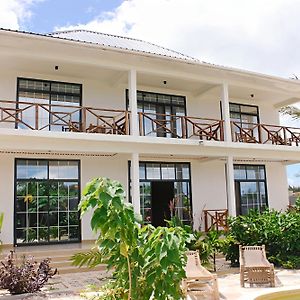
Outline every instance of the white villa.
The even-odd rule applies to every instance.
[[[120,181],[124,186],[136,212],[142,214],[145,223],[151,223],[156,226],[163,224],[171,216],[170,203],[175,205],[173,212],[185,223],[193,222],[195,228],[209,226],[210,218],[205,219],[203,212],[234,215],[245,214],[252,208],[262,209],[268,207],[280,210],[288,207],[288,197],[286,165],[300,162],[300,129],[280,126],[278,111],[280,107],[300,101],[300,82],[257,73],[209,64],[177,52],[144,41],[83,30],[66,31],[49,34],[40,34],[0,29],[0,212],[4,212],[5,220],[0,239],[7,245],[33,245],[89,241],[94,239],[87,215],[80,221],[77,207],[82,189],[91,178],[104,176]]]

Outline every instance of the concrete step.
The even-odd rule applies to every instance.
[[[46,258],[50,258],[51,262],[50,264],[52,268],[57,268],[60,275],[61,274],[76,273],[81,272],[102,271],[106,270],[106,266],[102,265],[92,269],[84,266],[80,268],[72,265],[71,257],[75,254],[81,252],[85,252],[89,250],[94,244],[89,245],[77,245],[73,247],[68,245],[64,248],[65,245],[45,246],[19,247],[13,248],[8,248],[4,249],[0,255],[0,260],[3,260],[9,254],[11,249],[15,250],[15,254],[18,260],[25,256],[33,256],[35,260],[39,261]]]
[[[106,266],[104,265],[100,265],[102,266],[97,266],[96,268],[82,267],[81,268],[74,266],[60,268],[56,268],[58,269],[58,274],[68,274],[73,273],[90,272],[104,271],[106,270]]]

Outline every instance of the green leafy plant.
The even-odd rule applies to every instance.
[[[238,265],[239,252],[238,248],[239,244],[246,245],[266,245],[267,254],[270,261],[282,266],[291,268],[300,267],[299,255],[300,253],[300,212],[297,210],[289,210],[285,212],[281,212],[273,210],[266,210],[262,212],[251,210],[248,215],[235,217],[229,219],[229,231],[227,247],[225,247],[224,253],[229,261],[230,260],[232,265]]]
[[[125,193],[121,183],[105,178],[96,178],[87,184],[83,192],[83,196],[79,206],[82,215],[92,208],[93,214],[91,221],[91,226],[93,230],[99,233],[95,249],[87,253],[81,253],[73,256],[73,263],[79,266],[86,265],[95,266],[101,263],[107,264],[108,269],[114,270],[113,279],[101,289],[101,299],[107,300],[120,299],[149,300],[152,296],[155,299],[178,300],[182,298],[180,287],[181,280],[185,277],[184,267],[186,262],[186,248],[185,244],[188,234],[180,227],[169,228],[163,227],[154,228],[151,224],[141,227],[140,218],[135,215],[131,204],[125,202]]]
[[[174,216],[168,221],[166,221],[169,227],[174,227],[178,226],[182,228],[189,236],[187,240],[187,247],[191,250],[195,250],[199,251],[199,254],[202,264],[209,267],[212,265],[214,270],[216,270],[216,254],[223,252],[223,248],[226,247],[229,240],[224,238],[224,231],[218,231],[213,229],[206,233],[201,232],[193,229],[191,225],[185,225],[178,217]]]
[[[1,261],[0,270],[0,288],[8,289],[11,294],[15,294],[32,293],[40,290],[48,280],[56,274],[57,270],[52,270],[49,265],[50,261],[47,259],[42,260],[39,264],[32,258],[24,258],[19,265],[18,265],[14,256],[14,252],[12,250],[11,252],[5,261]]]

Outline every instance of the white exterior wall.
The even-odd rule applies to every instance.
[[[47,66],[41,66],[42,71],[47,70],[47,74],[36,72],[29,72],[30,64],[17,70],[17,62],[14,68],[1,68],[0,73],[0,100],[16,101],[17,77],[78,83],[82,84],[83,90],[82,105],[97,108],[126,110],[125,91],[127,86],[120,76],[105,76],[105,71],[98,69],[95,64],[93,68],[103,75],[98,79],[86,77],[89,69],[89,64],[76,65],[76,61],[73,62],[79,71],[82,66],[85,76],[78,72],[66,71],[64,76],[53,70],[54,57],[52,61],[44,61],[40,58]],[[224,155],[222,151],[214,155],[216,160],[202,161],[200,160],[208,154],[198,150],[202,148],[197,144],[198,152],[194,154],[189,152],[195,159],[182,159],[187,152],[178,152],[180,159],[176,159],[176,155],[172,158],[172,162],[191,162],[193,212],[196,229],[200,226],[202,209],[222,209],[227,208],[227,202],[225,172],[225,156],[232,153]],[[219,85],[206,91],[195,92],[195,82],[201,77],[204,82],[207,77],[199,71],[193,78],[194,91],[170,88],[159,84],[166,74],[161,75],[160,79],[150,81],[144,80],[145,83],[136,85],[138,90],[186,96],[187,108],[187,115],[193,117],[221,119],[220,101],[221,97],[221,79],[214,74],[213,80]],[[112,157],[78,157],[81,161],[81,186],[94,177],[104,176],[121,181],[128,192],[128,161],[132,155],[126,154],[117,154]],[[13,240],[14,159],[16,155],[6,155],[0,154],[0,189],[1,193],[0,210],[4,212],[5,216],[3,229],[0,238],[7,244],[11,244]],[[267,186],[269,206],[276,209],[285,209],[288,202],[287,180],[285,166],[279,162],[266,163]],[[229,98],[230,102],[247,104],[259,106],[260,122],[266,124],[279,124],[279,116],[271,101],[276,91],[264,92],[268,96],[257,98],[238,97],[230,91],[232,87],[229,83]],[[186,83],[188,79],[181,73],[176,72],[181,68],[172,68],[171,62],[150,62],[147,66],[153,75],[157,71],[164,72],[169,67],[173,74],[177,73],[182,75],[176,80],[184,79]],[[118,152],[113,142],[107,141],[105,151],[94,142],[83,138],[82,143],[86,150],[90,150],[87,145],[91,145],[96,153]],[[90,229],[89,221],[91,214],[84,216],[82,224],[82,240],[89,240],[95,238]],[[169,161],[167,153],[171,153],[174,147],[179,151],[183,151],[180,144],[168,144],[166,139],[167,152],[163,152],[163,158],[156,159],[160,161]],[[247,145],[241,143],[239,147],[245,149],[255,158],[260,159],[257,149],[251,149],[252,145]],[[282,160],[284,158],[273,148],[268,152],[273,154],[272,159]],[[149,151],[156,155],[162,154],[155,152],[154,139],[149,144]],[[140,160],[154,160],[149,152],[145,152]],[[32,155],[27,158],[44,158],[55,159],[55,156],[44,156]],[[14,124],[1,123],[0,128],[7,127],[14,128]],[[281,100],[285,100],[291,96],[284,95]],[[51,143],[57,148],[59,141]],[[72,148],[67,139],[63,142]],[[278,146],[279,151],[285,151],[282,146]],[[72,152],[73,149],[64,149],[65,152]],[[122,71],[127,76],[124,65]],[[58,157],[67,160],[68,156]],[[205,151],[214,150],[203,147]],[[105,61],[105,55],[99,60]],[[257,145],[263,149],[266,145]],[[193,145],[186,145],[184,150]],[[126,61],[127,55],[121,58]],[[82,142],[79,138],[76,145]],[[243,156],[235,155],[242,160]],[[76,159],[76,156],[70,156],[71,159]],[[14,137],[17,143],[19,137]],[[276,147],[276,145],[268,145],[271,147]],[[145,57],[140,63],[144,63]],[[137,77],[139,83],[139,71]],[[262,82],[260,88],[264,88]],[[182,145],[186,142],[182,140]],[[260,155],[265,155],[262,151]],[[255,84],[259,84],[259,80]]]
[[[25,156],[3,155],[0,155],[0,189],[1,193],[0,208],[0,212],[4,212],[4,222],[0,238],[4,244],[13,244],[14,228],[14,171],[15,157],[20,158],[49,159],[78,159],[81,163],[81,191],[87,182],[96,177],[106,177],[120,181],[123,185],[127,193],[128,189],[128,170],[127,166],[129,157],[125,155],[118,155],[111,157],[73,157],[38,156],[34,155],[30,156]],[[87,213],[82,220],[82,240],[90,240],[96,238],[90,228],[90,221],[91,213]]]
[[[5,100],[16,101],[16,96],[17,78],[19,77],[58,81],[82,84],[83,93],[82,96],[82,105],[95,108],[126,110],[126,99],[125,93],[127,86],[123,84],[114,84],[110,82],[80,77],[78,73],[73,76],[60,76],[58,72],[57,75],[42,74],[20,71],[0,71],[0,100]],[[221,89],[217,87],[200,95],[195,95],[187,91],[177,90],[165,88],[157,88],[152,86],[138,85],[137,88],[139,90],[177,95],[186,96],[187,112],[187,116],[206,118],[221,119],[220,99]],[[230,102],[247,104],[259,106],[260,122],[266,124],[279,125],[279,115],[277,109],[267,102],[245,100],[229,97]],[[1,123],[0,127],[14,127],[14,124]]]
[[[289,203],[288,188],[288,184],[286,170],[286,166],[281,163],[267,163],[266,166],[267,188],[268,194],[268,201],[269,207],[278,210],[285,210]]]
[[[191,168],[192,200],[193,212],[193,216],[195,224],[195,228],[203,228],[203,222],[201,225],[202,209],[223,209],[227,208],[227,201],[225,179],[225,162],[218,160],[204,162],[194,159],[183,160],[182,159],[165,160],[167,161],[180,162],[191,162]],[[40,157],[36,156],[26,156],[27,158],[72,159],[79,159],[81,162],[81,188],[83,189],[86,183],[94,178],[103,176],[120,181],[128,193],[128,162],[130,156],[118,154],[112,157],[66,157],[44,156]],[[1,234],[1,238],[4,244],[13,244],[14,216],[14,161],[15,157],[21,158],[25,156],[6,155],[2,154],[0,157],[0,188],[1,192],[0,211],[4,211],[4,226]],[[280,163],[266,163],[267,186],[269,207],[279,210],[284,210],[288,204],[287,182],[285,172],[285,166]],[[96,238],[90,228],[90,223],[91,213],[87,213],[82,220],[82,240],[90,240]],[[143,157],[141,160],[156,160]],[[240,164],[242,162],[235,162]]]

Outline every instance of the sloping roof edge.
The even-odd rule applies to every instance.
[[[205,67],[217,69],[229,72],[239,73],[243,75],[255,76],[271,80],[277,80],[299,85],[300,81],[288,78],[284,78],[279,76],[270,75],[253,71],[246,70],[238,68],[225,66],[212,63],[205,62],[197,59],[196,58],[186,59],[170,56],[157,54],[149,52],[129,49],[122,48],[92,43],[93,42],[84,42],[80,40],[74,40],[60,37],[52,36],[51,33],[38,33],[29,31],[10,29],[0,27],[0,31],[6,32],[10,32],[20,34],[30,35],[40,37],[66,41],[73,42],[90,45],[99,46],[103,47],[107,49],[118,50],[139,54],[144,54],[150,55],[154,57],[159,57],[190,64],[205,66]],[[180,54],[182,53],[176,51],[170,50]],[[143,40],[134,39],[133,40],[141,41]],[[81,28],[77,30],[82,30]],[[170,49],[161,47],[165,49]],[[158,45],[152,44],[156,46]]]

